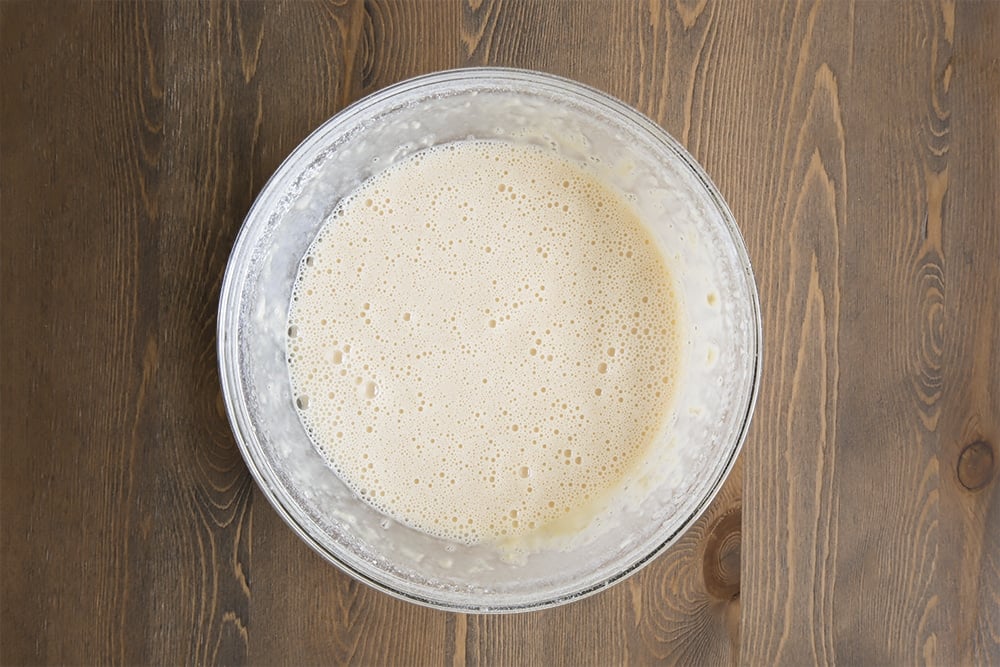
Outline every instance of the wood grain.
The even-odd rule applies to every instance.
[[[995,223],[1000,210],[1000,3],[957,0],[869,1],[561,0],[284,0],[272,2],[154,0],[146,3],[0,2],[0,661],[4,664],[623,664],[1000,663],[1000,229]],[[677,545],[635,576],[596,596],[555,610],[505,617],[452,614],[415,607],[374,591],[328,565],[298,540],[253,486],[226,422],[215,361],[215,315],[222,272],[243,217],[274,168],[313,128],[350,103],[384,86],[424,72],[472,64],[544,69],[606,90],[645,112],[685,144],[724,192],[746,238],[760,289],[765,335],[764,374],[756,417],[740,463],[711,508]]]
[[[160,211],[158,161],[162,146],[162,92],[148,75],[163,47],[160,37],[163,18],[159,5],[34,5],[5,3],[0,7],[3,71],[0,186],[2,197],[3,346],[2,359],[2,534],[3,538],[2,659],[8,663],[128,662],[141,659],[141,637],[153,610],[141,587],[145,561],[137,499],[154,479],[143,463],[146,450],[157,443],[157,227]]]
[[[1000,49],[988,36],[1000,33],[1000,6],[993,4],[983,8],[960,5],[945,17],[945,35],[955,46],[936,62],[935,114],[947,114],[943,122],[954,137],[949,143],[948,162],[937,169],[945,174],[946,191],[941,191],[940,241],[944,258],[942,306],[931,314],[940,340],[945,398],[940,421],[941,490],[943,539],[949,573],[958,573],[958,586],[950,618],[945,618],[946,638],[962,661],[983,665],[1000,663],[1000,489],[1000,329],[1000,281],[997,276],[1000,253],[1000,228],[994,223],[1000,207],[1000,130],[1000,90],[995,84],[1000,78]],[[948,96],[951,103],[940,111],[937,96]],[[940,122],[932,128],[931,139],[941,133]],[[974,57],[975,53],[992,53],[989,59]],[[928,206],[939,205],[935,196]]]
[[[960,209],[996,210],[996,116],[971,104],[970,93],[996,102],[997,88],[986,83],[980,70],[998,56],[967,23],[965,33],[956,23],[956,3],[884,3],[798,4],[782,15],[778,28],[789,36],[778,78],[783,86],[764,111],[777,130],[764,140],[766,164],[781,165],[763,217],[774,222],[751,247],[760,277],[768,352],[754,438],[746,452],[745,598],[756,604],[743,618],[743,657],[750,663],[942,663],[997,662],[995,623],[996,568],[981,557],[984,537],[1000,531],[991,485],[971,494],[957,488],[955,471],[961,448],[979,437],[995,447],[998,411],[996,357],[1000,331],[991,316],[1000,298],[995,277],[1000,247],[992,226]],[[960,9],[988,25],[995,22],[995,6],[968,4]],[[953,183],[963,183],[963,197],[952,195]],[[829,26],[844,26],[837,39],[831,39]]]
[[[840,93],[850,34],[836,40],[818,39],[816,25],[852,26],[848,3],[784,6],[768,27],[753,23],[758,17],[748,16],[749,30],[769,30],[775,35],[748,55],[753,62],[785,37],[772,61],[777,70],[753,122],[761,124],[757,144],[762,164],[773,165],[762,177],[751,219],[768,221],[749,239],[752,260],[757,267],[765,330],[765,358],[760,401],[755,418],[755,436],[747,443],[745,488],[744,615],[742,622],[742,657],[747,663],[828,664],[835,661],[833,592],[841,564],[826,555],[837,546],[841,497],[833,487],[841,457],[837,419],[840,399],[842,309],[841,238],[846,232],[846,139]]]

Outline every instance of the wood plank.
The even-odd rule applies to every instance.
[[[837,494],[839,378],[842,294],[841,238],[846,232],[846,141],[840,92],[848,68],[851,18],[849,3],[781,3],[765,18],[748,17],[747,31],[754,32],[757,19],[770,22],[768,43],[757,43],[746,56],[749,62],[769,62],[770,73],[757,68],[753,75],[770,85],[750,84],[756,104],[750,106],[751,122],[765,129],[753,133],[761,167],[755,213],[748,219],[751,255],[757,273],[764,318],[764,370],[754,432],[745,454],[743,608],[741,658],[746,664],[825,664],[835,660],[831,642],[834,629],[829,582],[838,572],[828,553],[836,539]]]
[[[942,7],[945,39],[953,43],[950,52],[943,47],[935,61],[934,87],[927,134],[929,150],[937,158],[928,177],[926,244],[940,247],[943,259],[942,294],[923,310],[927,319],[924,349],[941,349],[943,400],[940,408],[941,508],[942,543],[949,580],[958,575],[956,606],[944,611],[943,634],[964,664],[1000,665],[1000,415],[1000,227],[996,223],[1000,205],[1000,47],[994,37],[1000,33],[1000,4],[965,2],[949,13],[947,5]],[[930,186],[944,183],[943,190]]]
[[[157,527],[148,538],[152,560],[148,588],[151,598],[165,613],[158,620],[158,630],[145,639],[145,662],[175,661],[187,664],[241,664],[247,662],[249,646],[252,537],[252,483],[233,440],[224,411],[215,359],[216,310],[222,274],[237,230],[262,176],[252,164],[258,153],[259,93],[253,76],[257,63],[262,5],[239,6],[229,3],[165,3],[163,83],[166,98],[159,257],[159,441],[165,445],[149,452],[150,490],[139,503]]]
[[[848,182],[852,233],[845,237],[844,253],[852,279],[845,282],[845,321],[858,323],[844,329],[843,415],[838,417],[843,433],[843,474],[837,483],[844,499],[841,506],[854,525],[845,526],[833,555],[843,576],[835,579],[834,600],[839,608],[855,610],[836,640],[837,654],[847,660],[905,661],[932,660],[953,665],[959,658],[944,632],[956,600],[946,577],[953,554],[939,532],[941,475],[939,413],[943,403],[942,362],[935,311],[941,306],[941,243],[925,241],[923,223],[932,214],[939,223],[941,209],[932,210],[939,170],[946,167],[937,150],[948,151],[949,135],[935,138],[933,130],[941,122],[932,105],[949,49],[942,13],[931,3],[913,3],[897,13],[875,5],[858,5],[852,89],[885,91],[880,104],[870,95],[865,107],[853,109],[846,122],[855,147]],[[877,25],[896,18],[910,29],[889,36]],[[904,71],[886,65],[884,56],[892,51],[911,65]],[[869,504],[880,509],[859,517]],[[889,470],[879,464],[894,461]],[[867,626],[875,630],[857,636]]]
[[[2,461],[2,652],[4,663],[82,664],[139,661],[133,633],[149,621],[151,610],[143,590],[141,520],[135,505],[149,478],[139,462],[156,435],[157,246],[159,159],[162,148],[162,93],[155,74],[160,53],[160,8],[157,4],[3,3],[0,7],[0,57],[4,91],[0,103],[0,192],[2,196],[2,260],[3,342],[0,346],[3,432]]]
[[[955,3],[873,3],[789,6],[786,26],[793,55],[779,77],[793,84],[774,99],[776,125],[784,130],[778,155],[765,161],[779,166],[788,185],[777,190],[780,201],[758,270],[765,303],[778,296],[781,302],[764,310],[769,355],[756,429],[761,444],[747,451],[745,590],[754,611],[743,617],[743,658],[749,663],[969,663],[975,645],[981,656],[995,656],[996,641],[986,650],[999,572],[979,556],[989,524],[990,490],[963,496],[956,487],[957,449],[980,437],[995,443],[997,374],[972,374],[974,363],[996,368],[997,326],[975,322],[997,301],[999,247],[993,230],[950,212],[952,205],[982,211],[997,171],[982,143],[989,120],[987,82],[979,79],[980,107],[968,113],[976,139],[957,149],[967,109],[951,91],[961,79],[958,63],[965,59],[965,73],[977,72],[996,57],[996,49],[955,30]],[[978,248],[981,258],[974,278],[960,259],[966,243]],[[954,418],[976,421],[975,433],[956,433]],[[966,196],[956,200],[948,191],[954,181],[966,185]],[[972,3],[959,7],[969,14],[987,13]],[[947,243],[962,238],[951,253]]]

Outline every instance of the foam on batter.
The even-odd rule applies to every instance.
[[[289,313],[287,345],[289,370],[298,413],[315,446],[346,483],[378,510],[425,533],[460,542],[505,541],[538,532],[601,506],[642,458],[665,422],[680,362],[679,312],[672,279],[656,246],[624,198],[577,165],[543,148],[503,141],[465,141],[420,151],[365,182],[333,212],[300,262]]]

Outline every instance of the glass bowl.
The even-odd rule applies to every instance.
[[[355,103],[320,126],[281,165],[254,202],[235,243],[222,285],[218,321],[218,355],[225,404],[238,445],[259,487],[284,520],[311,548],[350,575],[395,597],[437,608],[470,612],[515,612],[559,605],[595,593],[632,574],[674,543],[708,506],[733,465],[748,429],[760,377],[761,324],[757,294],[743,239],[723,198],[694,159],[656,124],[623,103],[579,83],[537,72],[492,68],[473,68],[435,73],[395,84]],[[666,259],[680,296],[685,325],[683,361],[670,418],[635,479],[644,492],[599,529],[569,543],[512,561],[486,545],[467,546],[428,536],[379,513],[353,493],[337,476],[311,444],[294,408],[286,362],[285,340],[289,301],[299,262],[324,221],[342,199],[370,176],[423,148],[466,139],[507,139],[514,137],[549,148],[595,172],[632,202]]]

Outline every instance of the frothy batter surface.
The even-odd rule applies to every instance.
[[[349,486],[382,512],[426,533],[466,543],[509,539],[538,531],[568,515],[599,506],[644,455],[665,420],[679,361],[678,312],[673,284],[659,251],[622,197],[571,162],[541,148],[499,141],[466,141],[416,153],[368,181],[342,203],[326,223],[300,264],[289,313],[288,364],[299,415],[317,448]]]

